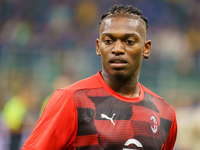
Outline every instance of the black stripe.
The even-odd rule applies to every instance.
[[[93,109],[85,108],[81,108],[79,107],[77,111],[78,111],[78,130],[77,134],[78,136],[83,135],[92,135],[97,133],[97,130],[94,123],[94,115],[95,113]]]
[[[139,105],[147,108],[156,111],[154,112],[159,112],[158,108],[156,106],[152,101],[153,96],[145,92],[144,93],[144,99],[140,102],[133,104],[135,105]]]
[[[131,103],[124,102],[119,100],[112,96],[107,96],[109,97],[88,97],[94,102],[95,106],[96,115],[95,119],[98,120],[106,120],[103,118],[101,118],[101,114],[104,114],[108,116],[108,117],[112,117],[115,112],[115,118],[114,116],[113,120],[130,120],[132,116],[132,105],[129,104]]]
[[[168,136],[172,123],[172,121],[164,119],[165,118],[160,118],[160,125],[162,136],[163,143],[165,143],[166,140]]]

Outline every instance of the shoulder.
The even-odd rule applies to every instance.
[[[145,92],[153,96],[154,97],[159,98],[157,99],[162,99],[162,98],[147,88],[141,84],[140,84],[144,91]]]
[[[156,94],[144,86],[142,84],[142,87],[144,91],[144,97],[147,97],[145,98],[150,97],[147,99],[151,99],[151,101],[155,104],[159,111],[162,117],[168,119],[173,120],[175,116],[175,111],[173,107],[174,106],[172,106],[165,100],[161,97]]]
[[[86,89],[90,89],[102,87],[102,85],[98,78],[99,78],[99,75],[97,74],[95,75],[94,75],[85,79],[83,79],[79,81],[78,81],[75,83],[69,86],[65,87],[61,89],[58,90],[63,91],[64,91],[72,93],[71,92],[73,93],[78,90]]]
[[[98,88],[102,86],[98,78],[99,78],[99,75],[97,74],[95,75],[94,75],[85,79],[83,79],[73,84],[63,88],[59,89],[56,90],[51,96],[46,107],[50,106],[54,107],[55,106],[61,106],[66,104],[64,103],[69,103],[70,101],[70,105],[74,104],[74,95],[76,91],[85,90],[89,89]]]

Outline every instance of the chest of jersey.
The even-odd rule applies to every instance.
[[[163,134],[166,135],[168,131],[163,130],[161,126],[162,122],[163,122],[158,109],[154,103],[150,101],[148,96],[142,101],[136,103],[132,102],[128,102],[122,101],[112,96],[108,95],[102,95],[104,96],[94,94],[90,95],[85,91],[78,94],[80,95],[75,96],[75,100],[77,105],[78,119],[78,127],[77,136],[75,141],[76,149],[92,149],[96,150],[100,149],[109,150],[120,150],[151,149],[161,149],[163,142]]]

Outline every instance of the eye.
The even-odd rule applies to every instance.
[[[105,42],[104,40],[105,44],[110,44],[114,41],[110,40],[105,40]]]
[[[135,41],[131,40],[127,40],[126,43],[127,45],[131,45],[135,44]]]

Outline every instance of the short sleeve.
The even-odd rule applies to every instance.
[[[174,112],[174,117],[173,122],[170,129],[168,136],[166,140],[163,148],[161,149],[164,150],[173,150],[173,146],[174,147],[177,135],[177,124],[176,115],[174,109],[175,108],[172,108]]]
[[[75,103],[73,98],[73,94],[71,94],[65,90],[60,89],[55,92],[50,98],[45,108],[44,109],[43,113],[36,125],[33,131],[27,140],[22,148],[22,150],[52,150],[71,149],[73,146],[74,140],[76,136],[77,128],[77,112]]]

